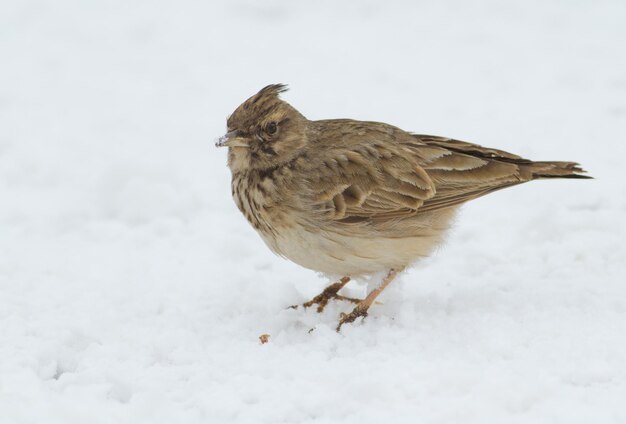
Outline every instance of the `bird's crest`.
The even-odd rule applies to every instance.
[[[251,124],[260,117],[268,114],[276,108],[282,102],[279,98],[280,94],[289,90],[286,84],[271,84],[263,88],[257,93],[245,101],[242,105],[238,107],[228,119],[228,124],[229,128],[237,125],[243,127]]]

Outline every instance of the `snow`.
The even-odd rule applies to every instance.
[[[1,423],[463,423],[617,423],[626,421],[626,184],[622,165],[626,152],[626,4],[622,1],[430,2],[349,2],[227,1],[93,2],[25,0],[0,4],[0,399]],[[388,122],[415,132],[451,136],[535,158],[580,161],[596,179],[536,182],[499,192],[465,206],[445,246],[388,288],[365,321],[333,331],[339,313],[351,307],[333,303],[323,314],[286,308],[316,295],[329,281],[271,254],[232,203],[224,150],[214,148],[214,140],[225,132],[225,119],[239,103],[269,82],[291,84],[284,97],[311,119],[347,117]],[[364,296],[367,282],[348,286],[347,295]],[[270,341],[262,345],[257,337],[267,332]]]

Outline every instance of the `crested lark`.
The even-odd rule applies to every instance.
[[[465,202],[495,191],[536,179],[553,178],[587,178],[578,164],[571,162],[534,162],[503,151],[442,137],[412,134],[388,124],[344,119],[309,121],[293,107],[278,97],[287,87],[278,83],[267,86],[239,106],[227,120],[227,134],[215,144],[228,147],[228,165],[232,173],[232,194],[238,207],[273,252],[309,269],[342,278],[303,306],[317,305],[320,313],[331,298],[358,303],[351,313],[341,315],[337,328],[367,314],[368,309],[377,297],[399,272],[417,260],[430,254],[440,243],[457,209]],[[383,271],[387,273],[381,284],[362,300],[343,297],[337,293],[353,278]]]

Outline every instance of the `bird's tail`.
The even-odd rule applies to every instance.
[[[532,179],[566,178],[587,179],[594,178],[584,174],[587,172],[577,163],[573,162],[555,161],[547,161],[543,162],[532,162],[524,167],[531,173]]]

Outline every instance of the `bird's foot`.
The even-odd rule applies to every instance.
[[[363,299],[359,299],[343,296],[338,294],[339,290],[344,287],[348,280],[342,280],[329,286],[321,293],[309,301],[302,304],[305,309],[314,305],[318,305],[316,310],[319,314],[324,310],[329,301],[335,299],[335,300],[346,301],[358,304]],[[289,308],[297,309],[299,305],[293,305]]]
[[[340,314],[340,319],[336,329],[337,332],[340,332],[342,325],[354,322],[357,318],[361,317],[365,318],[368,314],[368,307],[361,304],[358,304],[349,314],[343,313]]]

